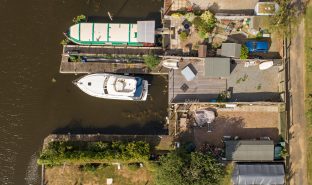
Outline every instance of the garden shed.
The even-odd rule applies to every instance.
[[[225,142],[225,156],[227,160],[242,161],[273,161],[274,159],[274,142],[271,140],[231,140]]]
[[[236,58],[240,58],[241,52],[241,44],[233,43],[222,43],[221,52],[221,56],[228,57]]]
[[[230,75],[230,58],[229,58],[209,57],[207,58],[205,58],[204,68],[205,72],[205,77],[226,77]]]

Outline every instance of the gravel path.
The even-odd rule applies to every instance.
[[[291,174],[290,185],[307,185],[307,164],[306,153],[307,155],[306,146],[307,146],[306,141],[305,130],[306,122],[305,118],[304,101],[305,97],[304,92],[304,69],[305,71],[304,62],[304,21],[302,20],[297,29],[296,33],[293,37],[291,41],[290,58],[290,79],[291,83],[290,92],[292,96],[291,105],[291,117],[290,138],[290,154]]]

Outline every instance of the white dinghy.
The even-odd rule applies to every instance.
[[[265,61],[259,64],[259,69],[261,70],[265,70],[271,68],[273,65],[273,61]]]
[[[147,99],[148,87],[148,81],[143,79],[139,77],[133,77],[103,73],[95,73],[97,74],[92,74],[84,76],[72,82],[82,90],[82,91],[91,96],[108,99],[125,100],[140,101],[144,101]]]
[[[162,66],[169,69],[178,69],[179,68],[178,65],[179,60],[173,59],[167,59],[162,62]]]

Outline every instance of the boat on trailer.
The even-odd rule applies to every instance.
[[[125,100],[140,101],[144,101],[147,99],[148,89],[148,81],[143,79],[139,77],[134,77],[104,73],[97,73],[93,74],[90,74],[82,77],[72,82],[84,92],[89,95],[95,97],[107,99]]]
[[[155,40],[155,21],[139,21],[135,24],[115,23],[93,23],[89,22],[79,23],[71,26],[68,31],[64,33],[67,38],[74,43],[81,45],[112,45],[116,46],[120,45],[137,46],[154,46]]]

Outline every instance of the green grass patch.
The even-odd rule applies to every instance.
[[[312,59],[311,61],[312,55],[312,31],[311,33],[312,27],[312,6],[310,2],[310,5],[306,8],[305,23],[305,51],[306,71],[305,75],[306,81],[306,89],[305,93],[307,97],[306,98],[306,104],[307,124],[307,132],[308,142],[307,140],[308,147],[307,152],[308,152],[307,156],[308,164],[308,184],[312,185]]]

